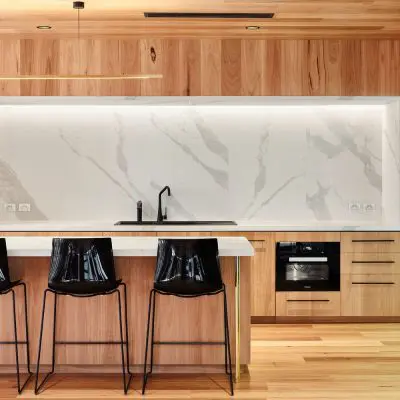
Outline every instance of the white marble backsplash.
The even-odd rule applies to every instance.
[[[267,106],[150,106],[102,106],[46,105],[24,106],[0,106],[0,221],[59,220],[92,220],[105,221],[136,218],[136,201],[143,200],[145,218],[156,218],[157,193],[166,184],[170,185],[173,196],[168,200],[169,218],[174,219],[237,219],[255,221],[275,221],[280,224],[312,224],[316,222],[381,223],[382,205],[382,126],[385,109],[383,105]],[[6,211],[5,204],[31,203],[31,213]],[[359,204],[361,210],[349,210],[349,203]],[[374,205],[376,211],[363,211],[364,205]]]
[[[386,225],[400,224],[400,101],[394,101],[385,108],[385,114],[383,126],[383,141],[382,146],[383,162],[382,166],[383,174],[382,196],[383,214],[383,223]]]

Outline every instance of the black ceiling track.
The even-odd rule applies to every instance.
[[[145,12],[144,14],[145,18],[183,18],[206,19],[259,19],[257,20],[266,19],[270,19],[274,17],[274,13],[209,13],[177,12]]]

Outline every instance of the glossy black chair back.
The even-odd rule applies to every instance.
[[[105,292],[116,289],[119,283],[116,278],[111,238],[81,238],[77,239],[55,238],[53,243],[48,285],[51,289],[61,292],[77,294],[85,294]]]
[[[216,238],[208,239],[160,239],[158,243],[158,250],[156,268],[154,283],[154,289],[167,293],[184,296],[208,294],[220,291],[223,287],[218,250],[218,242]]]
[[[0,295],[2,296],[11,295],[12,301],[12,311],[13,321],[7,321],[14,329],[14,338],[10,341],[0,341],[0,345],[12,345],[15,350],[16,369],[17,387],[18,392],[20,395],[32,376],[30,368],[29,330],[28,323],[28,312],[27,291],[26,284],[21,280],[11,281],[9,271],[6,241],[4,238],[0,238]],[[16,291],[17,287],[22,287],[23,291],[25,326],[25,339],[22,338],[20,333],[18,333],[18,326],[17,303],[20,299]],[[26,346],[26,351],[27,369],[28,375],[23,382],[21,375],[19,356],[19,346],[22,345]]]
[[[11,286],[9,271],[8,260],[7,254],[6,241],[4,238],[0,238],[0,291],[5,290]]]

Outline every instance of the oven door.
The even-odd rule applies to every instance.
[[[288,257],[281,257],[278,261],[277,265],[276,288],[277,291],[331,291],[340,290],[340,281],[338,278],[336,269],[331,260],[326,257],[301,257],[292,256]]]

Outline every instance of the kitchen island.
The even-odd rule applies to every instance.
[[[130,349],[130,364],[134,367],[143,364],[149,292],[152,288],[157,250],[157,237],[151,235],[144,237],[112,237],[117,275],[126,282],[128,291],[128,310]],[[237,365],[236,376],[240,374],[239,366],[250,363],[250,260],[254,249],[245,237],[218,237],[223,279],[227,289],[233,363]],[[91,235],[88,231],[72,234],[31,232],[21,236],[6,236],[10,268],[12,279],[23,279],[27,283],[29,320],[32,363],[36,362],[38,340],[43,292],[47,286],[52,237],[73,237],[107,236],[106,232]],[[215,296],[192,299],[183,299],[170,296],[159,298],[155,336],[166,341],[220,341],[223,336],[223,297]],[[61,297],[58,302],[57,337],[59,341],[110,341],[118,339],[118,316],[115,297],[108,296],[89,299],[78,299],[70,297]],[[120,370],[120,353],[111,346],[57,345],[56,363],[64,371],[109,372]],[[224,363],[224,347],[195,346],[162,346],[155,350],[155,364],[161,367],[181,366],[187,371],[200,369],[206,372],[221,368]],[[0,301],[0,337],[4,340],[12,339],[11,296],[1,296]],[[42,354],[43,364],[49,364],[51,359],[52,298],[47,306]],[[0,371],[14,368],[14,349],[4,348],[0,354]],[[22,302],[18,302],[18,315],[23,316]],[[21,336],[24,329],[21,322],[19,329]]]

